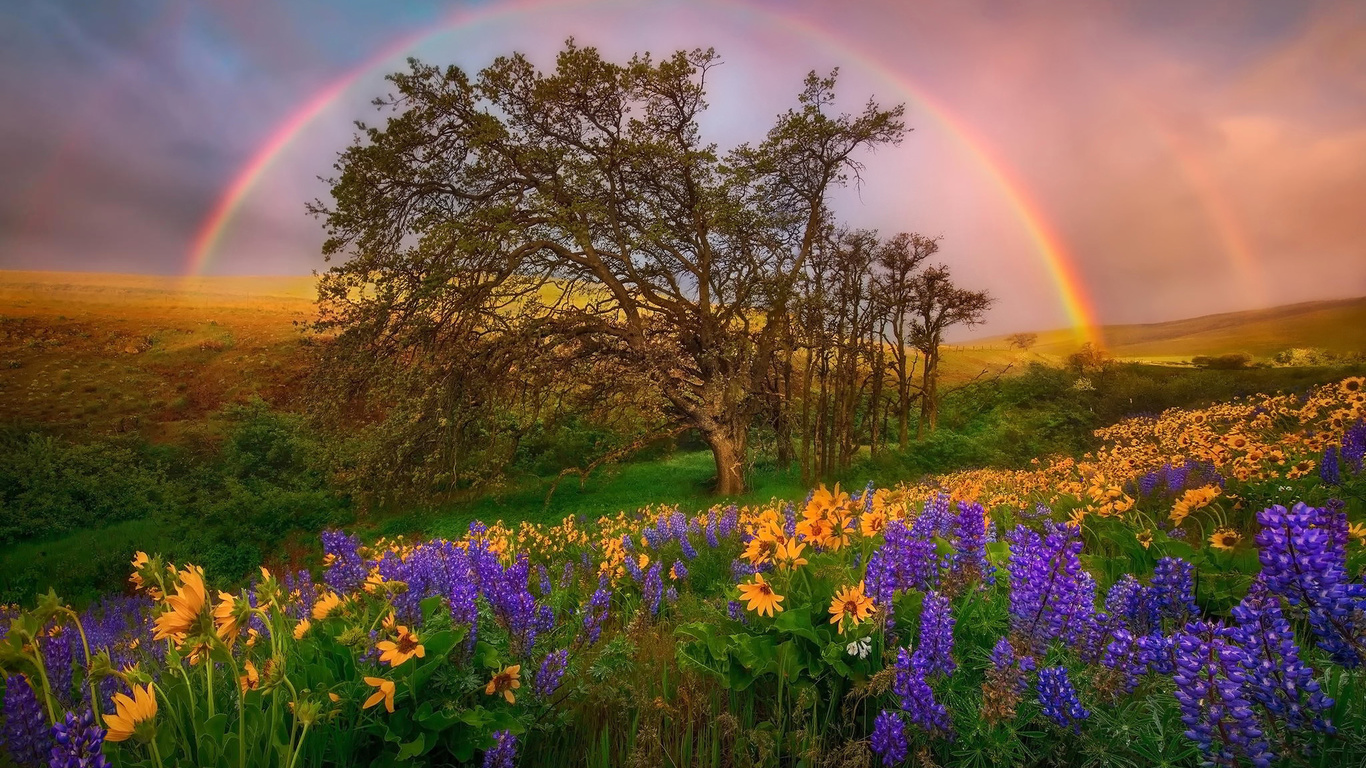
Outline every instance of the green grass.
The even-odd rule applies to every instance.
[[[747,494],[722,500],[710,493],[716,471],[709,451],[680,451],[659,459],[604,467],[593,473],[581,487],[576,476],[566,476],[546,503],[552,479],[540,478],[500,493],[492,493],[470,501],[445,504],[420,511],[381,517],[376,522],[376,535],[416,534],[447,537],[463,535],[472,521],[555,522],[571,515],[583,515],[591,519],[624,511],[632,511],[648,505],[678,505],[689,511],[703,510],[720,501],[742,504],[768,501],[773,498],[801,498],[807,492],[796,469],[783,473],[771,467],[758,467],[751,477],[751,489]]]

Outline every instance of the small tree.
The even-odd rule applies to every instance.
[[[1019,349],[1026,352],[1034,346],[1035,346],[1038,340],[1038,334],[1031,332],[1021,332],[1007,336],[1006,341],[1011,347]]]
[[[944,332],[951,327],[961,325],[970,327],[980,324],[995,300],[985,291],[971,291],[957,287],[952,281],[948,267],[941,264],[928,268],[914,277],[912,290],[914,298],[911,307],[911,342],[923,356],[921,392],[921,417],[917,432],[918,437],[923,435],[926,425],[932,431],[936,428],[939,404],[938,383],[941,346]]]

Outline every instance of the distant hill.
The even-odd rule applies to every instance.
[[[1217,314],[1148,324],[1110,325],[1100,329],[1106,350],[1115,357],[1159,361],[1187,360],[1194,356],[1245,353],[1257,359],[1267,359],[1281,351],[1292,348],[1318,348],[1338,353],[1366,352],[1366,297],[1352,299],[1308,302],[1269,308]],[[1051,356],[1064,356],[1076,350],[1079,346],[1071,330],[1042,331],[1033,352]],[[977,348],[1005,347],[1004,335],[963,343],[960,347]]]

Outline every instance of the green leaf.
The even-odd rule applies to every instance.
[[[802,637],[810,640],[815,643],[820,644],[822,640],[813,627],[810,610],[805,608],[796,608],[779,614],[772,625],[777,630]]]

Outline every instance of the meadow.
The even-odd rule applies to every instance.
[[[500,487],[407,503],[367,503],[330,481],[328,447],[293,399],[311,350],[293,323],[308,319],[308,280],[211,279],[186,284],[159,279],[6,273],[1,295],[13,297],[0,353],[5,423],[0,471],[0,666],[6,671],[2,758],[18,765],[57,763],[165,766],[444,765],[705,766],[1358,764],[1365,759],[1366,563],[1366,397],[1361,364],[1264,366],[1288,348],[1351,352],[1350,342],[1326,337],[1323,313],[1347,322],[1357,304],[1246,317],[1246,344],[1228,317],[1138,337],[1096,371],[1069,369],[1066,344],[1045,334],[1029,352],[986,341],[950,349],[940,427],[903,450],[862,451],[850,467],[812,487],[766,454],[755,458],[746,495],[716,500],[711,454],[687,434],[649,447],[630,461],[558,480],[556,467],[522,465]],[[1254,367],[1172,366],[1176,357],[1246,352]],[[1206,338],[1157,355],[1177,336]]]

